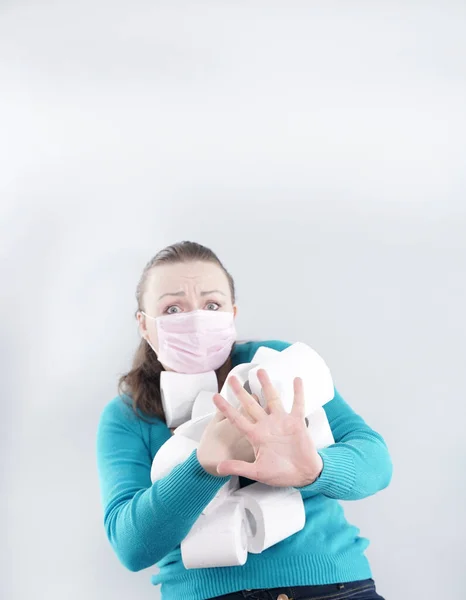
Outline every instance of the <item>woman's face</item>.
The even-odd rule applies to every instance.
[[[232,312],[236,318],[237,308],[232,302],[228,280],[222,269],[217,264],[201,261],[194,262],[160,265],[153,268],[149,274],[142,300],[142,306],[145,313],[153,317],[197,310],[215,310]],[[158,341],[155,321],[147,318],[139,311],[137,317],[141,336],[149,340],[154,349],[158,353]],[[164,365],[165,370],[170,370]]]

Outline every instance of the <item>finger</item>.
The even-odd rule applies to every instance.
[[[230,404],[219,394],[214,394],[213,399],[214,403],[220,412],[241,432],[248,436],[254,431],[254,424],[244,416],[240,414],[240,412]]]
[[[296,377],[293,382],[294,394],[294,398],[292,408],[290,414],[300,419],[305,419],[305,408],[304,387],[302,378]]]
[[[220,422],[226,418],[224,414],[217,408],[217,409],[214,414],[210,423],[216,423]]]
[[[267,373],[264,369],[259,369],[257,372],[257,376],[262,388],[267,408],[269,413],[280,412],[285,412],[279,393],[273,385]]]
[[[233,475],[245,477],[252,480],[256,480],[257,470],[255,463],[249,463],[244,461],[232,460],[223,461],[217,465],[217,472],[220,476],[224,476]]]
[[[257,397],[250,394],[245,390],[236,376],[231,376],[228,380],[228,382],[233,391],[240,402],[245,412],[255,421],[261,421],[266,415],[266,413],[259,403]]]
[[[243,405],[241,405],[240,409],[239,407],[239,412],[244,415],[253,423],[257,422],[257,420],[252,417],[247,411]],[[256,402],[260,404],[260,401],[256,394],[251,394],[251,395],[256,401]],[[263,409],[265,413],[267,415],[267,411]]]

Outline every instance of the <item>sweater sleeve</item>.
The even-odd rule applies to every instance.
[[[104,515],[104,524],[107,536],[121,563],[131,571],[138,571],[153,565],[179,545],[203,510],[219,490],[230,478],[211,475],[202,468],[194,450],[187,460],[173,469],[168,475],[152,484],[150,478],[152,459],[147,445],[143,439],[141,425],[130,408],[118,398],[104,408],[99,423],[97,433],[97,465]],[[167,440],[164,424],[160,423],[160,446]]]
[[[324,406],[334,438],[335,444],[318,451],[323,461],[323,469],[317,480],[310,485],[299,488],[304,498],[320,494],[339,500],[355,500],[364,498],[374,494],[388,486],[392,476],[392,464],[387,447],[381,435],[369,427],[365,422],[343,399],[335,389],[334,398]]]

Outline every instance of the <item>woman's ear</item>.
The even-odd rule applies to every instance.
[[[144,316],[140,311],[138,311],[136,316],[138,325],[138,331],[141,337],[145,339],[147,334],[147,329]]]
[[[233,307],[233,313],[235,318],[236,318],[237,312],[237,306],[236,303]]]

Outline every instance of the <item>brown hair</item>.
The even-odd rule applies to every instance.
[[[156,417],[165,422],[165,418],[160,391],[160,374],[164,369],[157,356],[145,339],[141,339],[133,359],[133,363],[130,371],[119,378],[118,391],[131,399],[134,412],[141,418],[145,415],[151,417]],[[223,271],[227,277],[231,294],[232,304],[235,304],[235,285],[232,277],[212,250],[195,242],[183,241],[166,247],[160,251],[146,264],[136,289],[137,309],[135,314],[144,309],[142,301],[149,274],[156,265],[200,261],[210,262],[218,265]],[[226,361],[216,372],[218,384],[220,390],[231,368],[231,355],[235,347],[234,342],[230,355]]]

